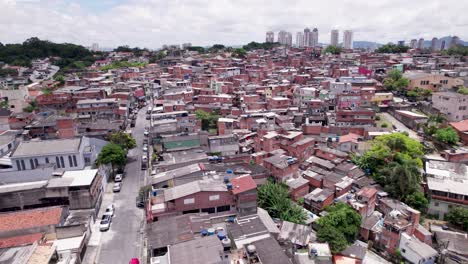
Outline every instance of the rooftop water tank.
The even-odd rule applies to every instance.
[[[224,183],[228,183],[229,181],[229,177],[228,176],[224,176]]]
[[[206,231],[208,231],[208,235],[210,236],[215,234],[215,229],[214,228],[210,228]]]
[[[233,170],[231,169],[227,169],[226,172],[228,174],[233,174]]]
[[[233,188],[233,187],[232,183],[227,183],[226,187],[227,185],[227,190],[232,190]]]
[[[230,248],[231,246],[231,240],[227,237],[226,237],[221,241],[223,246],[225,250]]]
[[[208,232],[206,229],[202,229],[201,231],[201,235],[204,236],[205,236],[209,233]]]
[[[256,253],[256,247],[253,245],[248,245],[247,247],[247,251],[249,254],[253,254]]]
[[[217,234],[217,235],[220,240],[224,240],[222,239],[226,238],[226,233],[223,231],[219,231]]]

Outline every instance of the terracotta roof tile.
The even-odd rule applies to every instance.
[[[48,208],[42,208],[38,209],[21,211],[17,212],[5,213],[0,214],[0,233],[7,231],[18,230],[51,225],[55,225],[60,223],[63,209],[60,207],[50,207]]]
[[[240,193],[255,189],[258,186],[250,175],[245,175],[232,179],[231,181],[233,186],[233,190],[232,191],[235,195]]]
[[[4,238],[0,239],[0,249],[3,248],[8,248],[12,247],[23,246],[32,244],[37,241],[42,239],[44,235],[43,233],[34,233],[36,234],[31,234],[6,238]]]
[[[468,119],[466,120],[461,121],[457,122],[453,122],[449,124],[457,130],[461,132],[467,132],[468,130]]]

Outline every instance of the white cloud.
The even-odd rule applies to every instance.
[[[278,31],[284,29],[293,32],[301,31],[306,27],[318,27],[321,42],[328,43],[332,27],[342,30],[351,29],[355,31],[354,39],[384,42],[423,37],[428,39],[450,35],[457,35],[464,40],[468,40],[468,17],[465,12],[468,8],[468,1],[444,0],[382,0],[378,1],[358,0],[329,0],[325,1],[307,0],[286,1],[282,0],[261,1],[257,0],[170,0],[131,0],[123,2],[104,1],[102,5],[96,4],[87,5],[87,2],[64,0],[0,0],[0,41],[4,43],[21,42],[32,36],[59,42],[71,42],[86,45],[96,42],[103,46],[115,46],[123,44],[153,48],[159,47],[163,44],[172,44],[190,42],[196,45],[208,45],[216,43],[231,44],[241,44],[253,41],[263,41],[266,30]]]

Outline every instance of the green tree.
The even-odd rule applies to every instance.
[[[38,105],[36,100],[34,100],[30,102],[29,105],[24,108],[23,107],[23,111],[30,113],[31,113],[36,110],[38,109]]]
[[[438,141],[452,145],[456,144],[459,140],[459,137],[456,131],[451,127],[447,127],[445,128],[441,128],[436,130],[435,135],[435,137]]]
[[[460,207],[457,207],[450,209],[448,213],[445,216],[445,220],[454,225],[461,227],[463,230],[468,231],[468,209],[466,208]]]
[[[186,50],[192,51],[196,51],[201,54],[207,52],[204,50],[206,49],[200,46],[191,46],[186,48],[188,49]]]
[[[261,43],[255,42],[251,42],[246,45],[243,46],[243,50],[244,49],[247,51],[260,49],[269,50],[279,46],[281,45],[277,42],[272,43],[268,42]]]
[[[241,58],[245,58],[245,57],[247,53],[245,49],[241,48],[238,48],[234,50],[232,54],[234,57]]]
[[[409,81],[408,79],[403,77],[401,72],[399,70],[393,69],[395,70],[391,70],[387,75],[387,78],[384,79],[383,84],[386,89],[392,91],[403,91],[403,89],[409,86]]]
[[[429,204],[429,202],[428,200],[421,191],[416,191],[411,194],[407,195],[404,199],[404,202],[408,205],[415,209],[419,210],[421,212],[426,212]]]
[[[463,94],[464,95],[468,95],[468,88],[463,86],[461,87],[459,87],[457,91],[457,93]]]
[[[195,112],[197,119],[201,121],[202,126],[202,130],[208,131],[217,129],[217,121],[219,118],[220,117],[216,111],[212,112],[206,112],[202,110],[196,110]]]
[[[332,250],[335,253],[343,250],[346,245],[353,243],[357,236],[362,220],[360,215],[355,210],[345,203],[337,203],[337,204],[330,206],[325,209],[328,214],[317,221],[318,231],[318,237],[320,241],[324,241],[329,243]]]
[[[333,46],[334,45],[330,45],[326,47],[323,51],[324,54],[330,53],[331,54],[340,54],[342,50],[341,47]]]
[[[65,83],[65,79],[63,75],[61,74],[57,74],[54,76],[54,80],[59,82],[61,84],[59,85],[64,85]]]
[[[385,45],[384,45],[375,50],[376,53],[406,53],[409,48],[409,47],[403,45],[387,44]]]
[[[304,210],[290,199],[288,190],[286,185],[282,183],[273,183],[272,181],[268,181],[258,188],[258,206],[268,211],[271,216],[274,217],[279,218],[283,220],[302,224],[306,219],[306,215]]]
[[[126,162],[126,151],[120,146],[114,143],[108,143],[108,144],[104,146],[98,156],[96,161],[98,165],[109,164],[111,163],[113,175],[116,168],[123,168]]]
[[[420,185],[422,179],[420,169],[418,165],[415,160],[407,159],[402,159],[402,160],[391,162],[388,165],[377,171],[378,177],[377,175],[376,179],[379,183],[384,186],[385,190],[391,194],[394,197],[401,199],[407,196],[412,194],[417,191]]]
[[[110,142],[118,145],[127,151],[136,147],[136,142],[134,138],[130,135],[127,133],[120,131],[112,133],[108,136],[108,138]]]
[[[326,242],[329,244],[331,252],[335,254],[340,252],[344,250],[348,245],[348,240],[347,242],[346,238],[343,233],[341,233],[338,229],[333,227],[334,226],[326,225],[319,229],[317,233],[317,237],[320,242]]]

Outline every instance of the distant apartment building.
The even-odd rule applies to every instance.
[[[292,45],[292,34],[289,32],[287,32],[283,30],[278,33],[278,41],[281,45],[290,46]]]
[[[299,47],[304,47],[304,34],[301,32],[297,32],[296,35],[296,46]]]
[[[266,41],[267,43],[271,43],[275,42],[274,39],[274,33],[273,31],[269,31],[267,32],[266,33]]]
[[[431,50],[433,51],[437,51],[439,49],[438,42],[438,38],[434,37],[431,41]]]
[[[417,48],[417,39],[412,39],[410,42],[410,48],[414,49]]]
[[[417,43],[417,48],[419,49],[423,49],[424,47],[424,39],[422,38],[420,38]]]
[[[305,28],[304,31],[303,36],[304,34],[304,46],[306,47],[310,47],[311,45],[312,36],[311,31],[309,28]]]
[[[318,47],[319,43],[318,41],[319,33],[317,28],[314,28],[312,31],[311,39],[310,44],[311,47]]]
[[[333,30],[331,30],[331,36],[330,45],[334,46],[338,46],[339,42],[339,31],[335,29]]]
[[[468,95],[463,95],[458,93],[452,92],[440,92],[432,94],[432,106],[443,114],[447,116],[448,120],[452,122],[468,119]]]
[[[343,34],[343,48],[346,49],[352,49],[353,47],[353,31],[351,30],[345,30]]]

